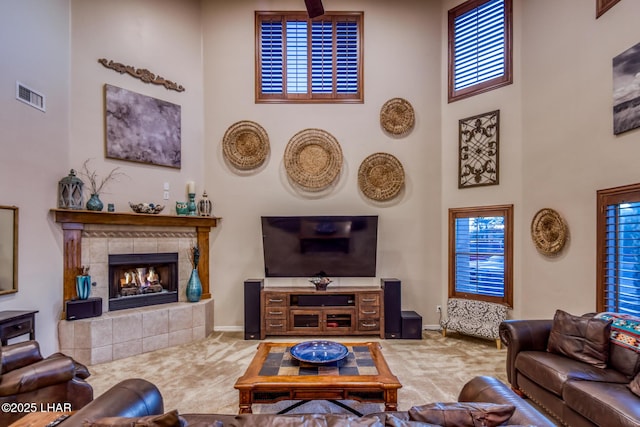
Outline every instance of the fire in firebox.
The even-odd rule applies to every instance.
[[[154,267],[144,268],[146,267],[140,267],[123,272],[123,276],[120,280],[120,294],[123,296],[137,295],[142,294],[162,292],[163,288],[161,279]]]

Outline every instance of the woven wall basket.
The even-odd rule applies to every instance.
[[[246,170],[255,168],[261,165],[265,160],[270,150],[270,146],[268,136],[265,130],[257,123],[250,121],[239,121],[230,126],[225,133],[223,140],[223,153],[225,158],[235,167],[239,169]]]
[[[538,251],[545,255],[554,255],[560,252],[565,245],[568,235],[568,228],[565,222],[558,212],[552,209],[542,209],[534,215],[531,225],[531,237]]]
[[[394,198],[399,192],[403,186],[405,177],[403,167],[399,160],[390,154],[386,153],[376,153],[369,156],[361,163],[358,173],[358,184],[361,191],[370,199],[378,201],[384,201]]]
[[[285,168],[290,179],[299,186],[308,191],[320,191],[331,185],[339,175],[342,169],[343,157],[341,148],[337,140],[328,132],[318,129],[305,129],[294,135],[290,140],[285,150],[284,157]]]
[[[409,102],[401,98],[393,98],[388,101],[382,106],[380,114],[380,119],[382,127],[388,132],[394,135],[402,135],[408,132],[414,126],[415,116],[413,108]]]

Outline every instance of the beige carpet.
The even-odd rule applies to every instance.
[[[165,349],[107,363],[90,366],[91,376],[87,381],[93,386],[96,397],[121,380],[134,377],[143,378],[157,385],[163,396],[166,410],[177,409],[181,413],[238,413],[238,392],[232,387],[249,365],[259,341],[244,341],[242,333],[216,332],[205,339],[189,344]],[[385,359],[403,386],[398,393],[399,410],[408,410],[411,406],[432,402],[455,401],[460,390],[467,381],[478,375],[490,375],[506,382],[505,360],[506,349],[497,350],[495,342],[453,334],[444,338],[437,331],[424,331],[422,340],[385,340],[348,337],[330,339],[343,342],[380,341]],[[281,402],[275,405],[254,405],[254,413],[267,412],[274,413],[286,405]],[[311,339],[307,337],[283,338],[269,341],[297,342]],[[337,412],[331,408],[323,412]],[[371,412],[366,408],[360,412]]]

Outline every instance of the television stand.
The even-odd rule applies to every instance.
[[[333,290],[319,291],[312,288],[274,288],[262,288],[260,292],[261,321],[260,338],[264,340],[267,335],[292,336],[327,336],[340,335],[344,336],[365,335],[377,335],[384,339],[384,304],[382,289],[378,287],[357,287],[341,288]]]

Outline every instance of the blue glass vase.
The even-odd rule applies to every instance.
[[[92,194],[87,202],[86,206],[87,210],[96,211],[102,211],[103,207],[104,207],[103,203],[99,198],[99,194]]]
[[[89,298],[91,287],[91,276],[85,275],[76,276],[76,290],[79,300],[85,300]]]
[[[190,302],[197,302],[201,299],[202,291],[202,285],[199,276],[197,268],[194,268],[191,273],[190,277],[187,284],[186,291],[187,300]]]

